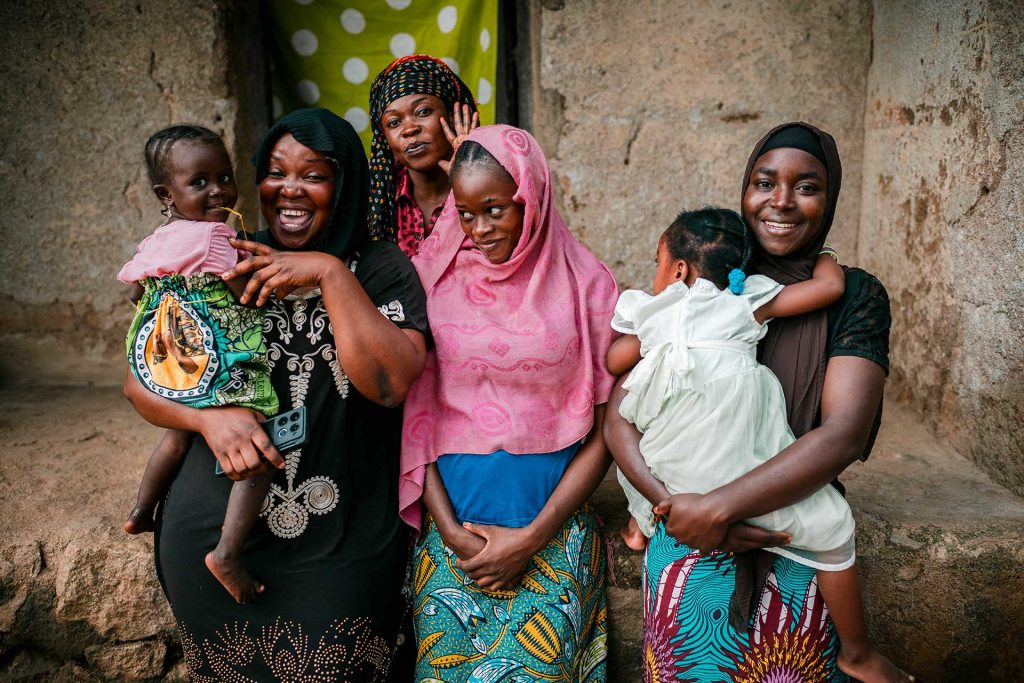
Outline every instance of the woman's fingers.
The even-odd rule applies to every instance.
[[[450,144],[454,143],[457,136],[455,132],[451,127],[445,117],[441,117],[440,121],[442,128],[444,134]]]
[[[737,523],[730,526],[724,540],[720,545],[720,550],[732,552],[743,552],[748,550],[779,546],[788,544],[792,539],[788,534],[743,523]]]
[[[250,252],[255,255],[268,255],[276,252],[274,249],[262,243],[251,240],[247,240],[235,238],[228,238],[231,245],[237,249]]]
[[[263,428],[253,432],[252,442],[261,454],[263,458],[276,468],[281,469],[285,467],[285,460],[278,450],[274,445],[272,440]]]

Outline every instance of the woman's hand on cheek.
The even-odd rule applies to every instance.
[[[233,239],[231,243],[235,248],[251,252],[254,257],[239,262],[230,270],[222,274],[223,279],[228,280],[248,274],[252,274],[240,300],[246,304],[254,302],[258,306],[263,306],[272,294],[281,300],[297,288],[305,286],[318,286],[333,270],[342,264],[336,257],[321,252],[279,251],[257,242]]]
[[[518,583],[535,551],[531,535],[527,529],[475,524],[466,522],[462,525],[472,533],[484,539],[485,543],[483,549],[470,559],[457,561],[456,566],[464,572],[481,588],[488,591],[507,590],[512,588]]]
[[[696,494],[674,494],[654,507],[655,514],[661,515],[666,521],[666,531],[679,542],[697,550],[702,554],[707,554],[719,548],[728,531],[728,524],[719,518],[708,504],[707,496]]]
[[[262,426],[263,414],[250,409],[233,406],[202,408],[202,435],[227,476],[233,480],[245,479],[265,470],[268,462],[279,469],[284,467],[285,462]]]

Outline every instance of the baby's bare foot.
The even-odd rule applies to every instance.
[[[901,670],[875,649],[870,649],[865,655],[854,658],[847,658],[845,651],[841,650],[836,662],[842,671],[852,678],[863,683],[912,683],[916,681],[915,677]]]
[[[627,546],[636,551],[643,551],[647,547],[648,541],[640,529],[635,519],[630,518],[628,524],[620,530],[620,534]]]
[[[215,550],[208,553],[205,558],[205,564],[212,573],[236,600],[240,604],[245,604],[253,601],[261,593],[265,590],[264,586],[253,578],[245,568],[238,557],[231,557],[219,556]]]
[[[137,505],[130,513],[123,525],[123,529],[126,533],[134,535],[147,532],[152,532],[155,528],[155,524],[152,510],[146,510]]]

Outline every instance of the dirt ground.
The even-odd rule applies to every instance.
[[[5,445],[0,453],[0,680],[172,679],[182,673],[171,620],[153,575],[151,535],[128,537],[120,526],[133,504],[144,464],[162,432],[142,422],[117,388],[8,387],[0,390],[0,437]],[[980,680],[1024,680],[1024,658],[1013,643],[1024,638],[1018,617],[1024,604],[1024,504],[930,434],[912,411],[890,400],[875,451],[868,462],[853,465],[843,476],[858,523],[858,550],[873,633],[883,649],[929,680],[958,680],[984,670]],[[635,656],[640,636],[639,556],[624,549],[615,532],[626,518],[622,495],[611,471],[594,498],[611,538],[619,586],[610,588],[614,637],[611,656],[621,681],[636,680]],[[54,661],[70,668],[55,676]],[[939,647],[919,648],[923,638]]]

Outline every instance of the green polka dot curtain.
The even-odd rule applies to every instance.
[[[353,124],[368,152],[372,135],[368,111],[369,88],[375,76],[395,58],[423,52],[444,60],[472,90],[479,106],[481,125],[495,123],[494,88],[497,60],[497,28],[498,0],[272,0],[266,4],[272,44],[271,59],[274,119],[294,109],[312,106],[329,108]]]

